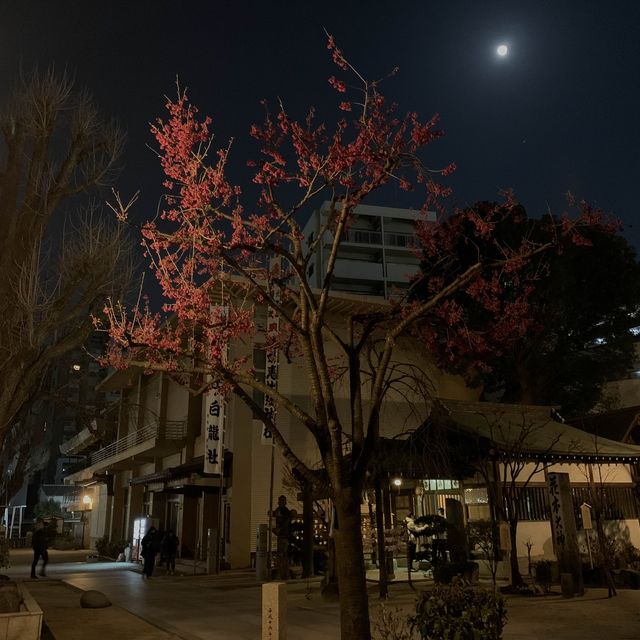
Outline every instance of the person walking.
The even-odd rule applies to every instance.
[[[155,565],[155,559],[157,551],[157,529],[152,525],[141,541],[141,554],[143,558],[143,577],[149,579],[152,577]]]
[[[174,534],[173,530],[169,529],[163,539],[162,544],[162,553],[166,562],[167,572],[168,575],[175,575],[175,563],[179,541],[178,537]]]
[[[40,572],[40,576],[46,577],[45,569],[48,562],[48,544],[47,533],[44,521],[40,518],[36,521],[36,526],[32,536],[33,560],[31,570],[31,579],[37,579],[36,570],[40,558],[42,558],[43,562]]]

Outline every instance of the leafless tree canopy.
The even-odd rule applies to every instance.
[[[49,71],[22,78],[7,105],[0,105],[0,326],[0,441],[4,441],[8,430],[32,397],[49,364],[69,350],[82,344],[91,330],[90,314],[100,310],[107,296],[124,288],[130,273],[131,244],[125,239],[123,228],[109,222],[107,214],[89,200],[114,177],[125,139],[118,126],[102,118],[86,94],[74,90],[73,83],[67,75]]]

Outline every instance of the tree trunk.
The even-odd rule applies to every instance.
[[[376,518],[376,526],[378,555],[378,559],[377,563],[379,568],[379,596],[382,600],[388,598],[388,576],[386,556],[386,545],[384,529],[383,498],[382,500],[382,487],[380,479],[376,477],[375,482]]]
[[[338,521],[338,526],[335,532],[339,591],[340,595],[341,640],[370,640],[371,636],[362,539],[360,505],[360,492],[352,488],[346,488],[336,493],[335,498]]]
[[[517,528],[518,522],[511,520],[509,523],[510,543],[511,549],[509,553],[510,557],[510,564],[511,584],[517,587],[524,584],[519,568],[517,548]]]
[[[302,578],[311,578],[314,574],[314,525],[313,502],[313,497],[311,488],[305,483],[302,490],[303,508],[303,539]]]

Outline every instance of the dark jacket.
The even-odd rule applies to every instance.
[[[153,532],[149,532],[142,538],[141,543],[141,553],[142,557],[149,557],[157,553],[157,543],[156,538],[158,532],[154,531]]]
[[[175,556],[177,552],[179,541],[178,537],[174,535],[166,535],[162,542],[162,552],[166,558],[167,557]]]
[[[47,533],[45,529],[41,528],[34,531],[32,537],[32,549],[39,551],[43,551],[47,549],[48,545]]]

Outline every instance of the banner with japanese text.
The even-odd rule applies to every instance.
[[[204,461],[204,472],[210,474],[222,474],[222,458],[224,454],[223,447],[225,412],[225,401],[220,382],[216,382],[204,395],[203,406],[203,419],[205,444]],[[226,317],[227,309],[223,307],[213,307],[214,315],[219,315],[220,319]],[[226,350],[223,350],[222,359],[226,361]]]
[[[268,347],[265,356],[265,385],[273,389],[277,389],[279,360],[279,354],[276,346],[280,329],[280,319],[278,311],[270,306],[267,315],[266,338]],[[277,412],[277,406],[274,400],[265,393],[263,409],[266,415],[271,421],[275,423]],[[264,423],[262,425],[261,444],[266,445],[273,444],[273,434],[269,426]],[[271,261],[270,268],[273,271],[278,269],[281,261],[277,258]],[[280,298],[278,289],[274,288],[274,299],[278,302]]]

